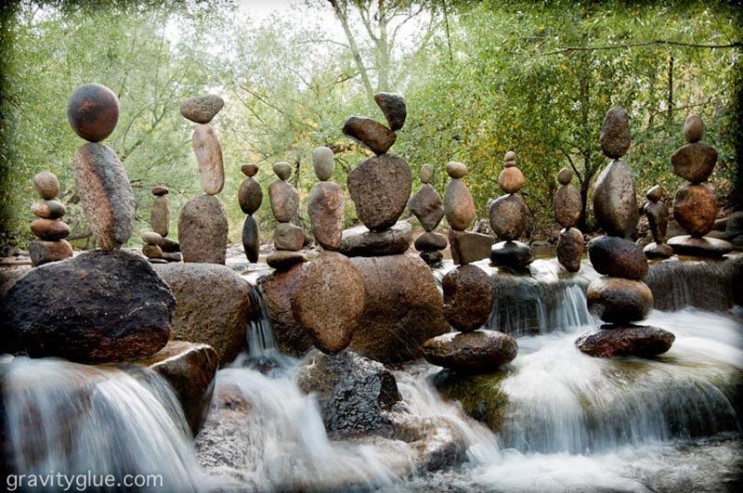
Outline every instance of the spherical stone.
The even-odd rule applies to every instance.
[[[390,129],[394,131],[401,129],[405,123],[407,112],[405,101],[401,95],[388,93],[380,93],[374,96],[375,101],[383,113]]]
[[[703,137],[704,129],[704,124],[701,118],[697,115],[689,115],[686,119],[684,124],[683,131],[684,136],[687,142],[692,143],[698,142]]]
[[[263,192],[259,182],[253,178],[249,177],[243,181],[238,191],[238,201],[244,214],[253,214],[260,208],[263,198]]]
[[[713,171],[718,158],[717,151],[709,145],[697,142],[684,145],[675,152],[671,157],[671,163],[675,174],[695,184],[701,183],[709,178]]]
[[[61,240],[70,235],[70,229],[67,224],[60,220],[44,219],[40,218],[33,221],[30,226],[32,233],[42,240],[51,241]]]
[[[601,274],[635,280],[641,280],[648,274],[648,264],[642,248],[638,245],[628,240],[622,238],[606,236],[602,236],[592,239],[587,246],[589,258],[595,270]]]
[[[504,191],[509,194],[518,192],[523,187],[524,181],[524,177],[521,171],[515,165],[510,167],[506,167],[499,175],[498,180],[499,184]]]
[[[591,282],[587,291],[587,302],[589,311],[604,321],[611,323],[628,323],[644,319],[653,308],[653,298],[651,290],[645,283],[641,281],[611,277],[602,277]]]
[[[646,198],[651,202],[657,202],[661,200],[665,194],[665,190],[659,185],[655,185],[649,189],[646,193]]]
[[[318,147],[313,150],[312,156],[313,168],[318,179],[322,181],[327,181],[332,177],[335,167],[333,151],[327,147]]]
[[[528,209],[524,201],[519,195],[511,194],[502,196],[492,202],[489,208],[489,217],[491,228],[497,237],[503,240],[516,240],[521,236],[527,227],[528,219]]]
[[[422,184],[429,184],[431,179],[433,175],[433,166],[430,164],[424,164],[421,168],[419,177]]]
[[[132,233],[135,216],[135,202],[134,195],[123,165],[114,151],[107,146],[97,143],[89,143],[79,147],[73,160],[78,193],[83,206],[83,210],[99,247],[108,250],[116,249],[128,241]]]
[[[353,331],[359,321],[364,309],[365,294],[364,281],[358,269],[346,256],[333,252],[326,252],[305,266],[301,275],[298,288],[291,300],[292,311],[296,319],[309,334],[317,348],[326,353],[333,354],[345,349],[351,342]]]
[[[396,140],[397,136],[394,132],[380,123],[368,118],[352,116],[346,120],[342,130],[344,134],[361,145],[370,149],[377,155],[382,155],[386,153]]]
[[[410,196],[412,185],[412,175],[408,164],[398,156],[386,154],[367,159],[361,163],[349,173],[347,183],[350,196],[354,203],[357,216],[367,228],[373,231],[382,231],[394,225],[404,210]]]
[[[654,241],[658,243],[663,243],[665,240],[668,223],[668,208],[663,202],[649,202],[642,208],[648,220],[648,222]]]
[[[339,251],[348,257],[371,256],[382,256],[397,255],[405,253],[408,249],[412,240],[412,228],[408,222],[401,221],[395,224],[389,229],[382,231],[370,231],[364,226],[360,226],[345,230],[343,234]]]
[[[515,152],[513,151],[507,151],[507,152],[504,157],[504,166],[506,167],[515,166],[516,159],[517,157]]]
[[[225,264],[228,227],[227,217],[221,202],[216,197],[209,195],[202,195],[188,201],[181,210],[178,226],[178,232],[183,262]]]
[[[595,184],[593,206],[596,219],[608,235],[629,238],[634,234],[639,217],[633,176],[628,164],[621,160],[614,160],[601,172]]]
[[[286,162],[276,162],[272,167],[272,169],[275,174],[280,180],[285,181],[291,176],[292,169],[290,164]]]
[[[416,250],[421,251],[436,251],[445,249],[448,243],[446,236],[437,233],[427,232],[417,237],[414,243]]]
[[[561,230],[558,239],[556,251],[558,262],[569,272],[579,272],[581,265],[581,259],[585,251],[585,247],[584,236],[580,230],[571,227]]]
[[[33,180],[35,189],[42,199],[51,200],[57,197],[60,191],[60,184],[57,178],[53,173],[46,171],[35,174]]]
[[[553,206],[555,218],[559,224],[565,228],[571,228],[577,224],[580,219],[582,210],[582,200],[580,192],[576,187],[566,184],[559,188],[553,200]]]
[[[483,270],[474,265],[464,265],[447,272],[442,281],[444,305],[444,317],[454,328],[463,332],[470,332],[482,326],[488,319],[493,307],[493,286],[489,277]]]
[[[451,161],[446,164],[445,170],[449,177],[453,179],[460,179],[466,177],[468,174],[468,170],[467,166],[463,163],[454,161]]]
[[[145,243],[160,246],[163,242],[163,237],[156,232],[152,231],[146,232],[141,234],[141,238]]]
[[[242,231],[242,242],[246,256],[249,262],[253,263],[257,263],[259,259],[259,252],[260,244],[259,229],[257,223],[252,215],[248,215],[245,220]]]
[[[316,241],[326,250],[336,250],[340,247],[342,238],[344,215],[344,204],[345,200],[343,191],[338,184],[331,182],[322,182],[314,185],[310,192],[308,207],[312,233]]]
[[[492,247],[495,242],[495,238],[490,235],[466,231],[457,231],[450,228],[448,237],[452,259],[455,264],[464,265],[490,257]]]
[[[246,164],[241,166],[241,171],[246,177],[250,178],[254,176],[258,173],[259,169],[258,165],[252,164]]]
[[[440,197],[434,188],[428,184],[423,184],[416,194],[409,200],[408,207],[422,225],[425,231],[429,232],[436,228],[445,214],[442,202]]]
[[[150,224],[153,231],[164,237],[168,236],[170,221],[170,214],[167,196],[163,195],[161,196],[156,196],[153,202],[150,212]]]
[[[445,190],[444,201],[444,209],[446,217],[450,227],[459,231],[465,231],[476,217],[476,211],[473,198],[465,183],[460,179],[452,179]]]
[[[664,259],[669,258],[674,255],[674,250],[670,245],[662,243],[652,242],[643,249],[645,254],[648,259]]]
[[[154,259],[160,259],[164,256],[160,246],[153,244],[145,244],[142,248],[142,252],[147,258]]]
[[[281,180],[277,180],[270,184],[268,189],[271,208],[273,215],[278,222],[290,222],[298,215],[299,199],[299,195],[297,190],[293,186],[286,182]]]
[[[180,108],[180,112],[182,116],[196,123],[203,124],[209,123],[224,106],[224,100],[220,97],[216,95],[208,95],[206,96],[191,98],[183,101]]]
[[[631,325],[627,327],[604,326],[597,332],[579,337],[575,342],[579,350],[591,356],[608,358],[629,356],[652,357],[667,352],[675,340],[675,336],[666,330],[649,326],[637,326]]]
[[[683,186],[677,191],[673,203],[673,216],[681,227],[693,237],[700,238],[713,230],[717,212],[717,204],[714,195],[705,185],[692,185]]]
[[[573,171],[568,168],[562,168],[558,173],[557,178],[558,182],[562,185],[568,185],[572,181],[573,175]]]
[[[307,262],[307,258],[303,253],[295,251],[276,251],[265,258],[267,264],[278,271],[284,271],[289,269],[299,263]]]
[[[667,244],[672,247],[675,254],[682,255],[716,258],[719,258],[731,252],[733,246],[727,241],[710,237],[698,238],[686,235],[671,238]]]
[[[152,188],[151,193],[156,196],[163,196],[168,194],[169,192],[168,188],[163,186],[156,186]]]
[[[490,259],[493,265],[507,267],[518,270],[524,269],[533,262],[534,258],[533,252],[529,246],[517,241],[506,241],[493,244],[490,254]]]
[[[69,100],[67,113],[69,122],[75,133],[84,139],[93,142],[98,142],[109,136],[115,128],[119,117],[119,102],[117,96],[107,87],[97,84],[88,84],[77,89]]]
[[[518,353],[518,345],[514,338],[504,333],[488,330],[478,330],[467,333],[458,333],[452,332],[430,339],[424,343],[423,349],[424,357],[429,363],[462,372],[490,372],[512,361]]]
[[[603,153],[610,158],[614,159],[618,159],[625,155],[630,146],[631,139],[628,116],[626,112],[623,108],[616,107],[610,109],[607,113],[603,122],[600,134],[600,142]]]
[[[290,223],[278,223],[274,238],[274,245],[277,250],[300,251],[303,245],[305,238],[303,229],[300,227]]]
[[[208,195],[217,195],[223,188],[225,179],[222,152],[218,137],[213,128],[207,124],[199,124],[193,133],[192,140],[193,150],[196,156],[199,172],[199,181],[204,192]]]
[[[65,206],[60,202],[56,200],[45,200],[32,204],[30,210],[36,217],[47,219],[58,219],[64,216],[66,212]]]
[[[63,260],[73,256],[73,250],[71,246],[66,240],[52,241],[42,241],[36,240],[29,243],[29,255],[31,259],[32,266],[38,266],[46,263]]]

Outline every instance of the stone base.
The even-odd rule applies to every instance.
[[[579,350],[591,356],[609,358],[627,356],[652,357],[667,352],[675,341],[675,337],[672,333],[660,328],[649,326],[623,325],[604,325],[596,332],[581,336],[575,342]]]
[[[307,257],[302,253],[293,251],[284,251],[280,250],[266,257],[266,263],[271,267],[279,271],[286,270],[295,265],[307,261]]]
[[[493,265],[509,267],[515,269],[525,269],[534,260],[534,256],[530,247],[518,241],[508,241],[506,242],[500,242],[493,245],[490,254],[490,259]]]
[[[499,367],[508,363],[516,357],[518,350],[518,346],[514,338],[500,332],[480,329],[469,333],[450,332],[426,341],[423,346],[423,355],[429,363],[462,372],[485,372],[495,370]]]
[[[648,259],[663,259],[670,258],[674,253],[673,248],[666,243],[660,244],[653,242],[644,247],[644,253]]]
[[[458,231],[451,229],[449,231],[449,240],[451,247],[452,258],[455,264],[464,265],[484,259],[486,259],[490,256],[492,247],[496,240],[492,236],[484,234],[472,232]]]
[[[352,228],[344,231],[342,240],[339,252],[349,257],[366,257],[396,255],[405,253],[408,249],[412,240],[412,228],[408,222],[398,222],[386,231],[371,231],[363,226]]]
[[[732,246],[728,241],[708,237],[696,238],[688,235],[673,237],[668,241],[668,245],[672,247],[674,252],[679,255],[710,257],[718,258],[724,256],[732,251]]]
[[[29,253],[32,265],[37,266],[47,263],[66,259],[73,256],[73,250],[71,246],[66,240],[54,241],[44,241],[38,240],[30,242],[29,247]]]

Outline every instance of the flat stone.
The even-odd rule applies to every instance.
[[[504,241],[494,244],[491,249],[490,256],[491,263],[496,266],[500,266],[509,267],[513,269],[521,270],[525,268],[534,261],[534,257],[533,252],[529,246],[517,241]]]
[[[449,229],[448,236],[452,258],[455,264],[464,265],[490,257],[492,247],[496,240],[493,236],[479,233]]]
[[[406,105],[404,99],[401,95],[388,93],[379,93],[374,96],[375,101],[384,114],[390,130],[396,131],[402,128],[405,122],[407,113]]]
[[[162,257],[162,259],[168,262],[182,262],[182,257],[180,253],[181,252],[163,252]]]
[[[327,181],[332,177],[335,167],[333,151],[327,147],[318,147],[313,150],[312,156],[313,168],[318,179],[322,181]]]
[[[704,129],[704,124],[702,119],[697,115],[689,115],[686,119],[684,124],[683,131],[684,136],[687,142],[692,143],[698,142],[703,137]]]
[[[278,223],[274,237],[274,245],[277,250],[300,251],[304,243],[305,237],[303,229],[300,227],[290,223]]]
[[[344,218],[344,208],[345,200],[343,191],[338,184],[331,182],[322,182],[314,185],[310,192],[308,207],[312,234],[317,242],[325,249],[333,251],[341,247]]]
[[[365,160],[349,173],[347,183],[350,196],[354,203],[357,216],[370,231],[382,231],[394,225],[406,207],[412,186],[412,175],[408,164],[398,156],[386,154]]]
[[[568,185],[572,181],[573,175],[573,171],[568,168],[562,168],[558,173],[557,178],[558,182],[562,185]]]
[[[292,168],[290,164],[286,162],[276,162],[272,167],[272,169],[275,174],[280,180],[285,181],[291,176]]]
[[[152,244],[145,244],[142,248],[142,252],[144,256],[150,259],[162,259],[163,253],[160,246]]]
[[[297,190],[290,184],[282,180],[277,180],[269,185],[269,198],[271,209],[275,219],[281,223],[286,223],[290,222],[297,217],[299,204],[299,195]]]
[[[294,251],[276,251],[265,258],[267,264],[271,267],[279,271],[286,270],[297,264],[302,263],[307,261],[307,257],[300,252]]]
[[[110,147],[96,143],[89,143],[78,148],[73,161],[78,193],[80,197],[84,212],[98,246],[107,250],[116,249],[128,241],[132,233],[135,216],[135,198],[124,167],[116,154]]]
[[[652,242],[644,247],[643,251],[648,259],[663,259],[670,258],[674,253],[673,248],[669,245],[664,243],[660,243]]]
[[[673,212],[674,218],[683,229],[690,235],[694,237],[700,238],[713,230],[717,212],[717,203],[713,193],[705,185],[686,185],[678,190],[674,198],[673,205]]]
[[[37,218],[31,223],[30,228],[33,234],[42,240],[49,241],[57,241],[66,238],[71,233],[69,226],[64,222],[60,220],[46,219]]]
[[[213,127],[207,124],[199,124],[193,132],[192,141],[193,150],[196,156],[199,172],[199,178],[200,184],[204,192],[208,195],[215,195],[221,192],[223,188],[225,179],[221,146],[217,135]]]
[[[587,245],[590,261],[596,271],[601,274],[635,280],[641,280],[648,274],[648,263],[642,247],[628,240],[609,236],[603,236],[592,239]]]
[[[32,265],[37,266],[52,262],[63,260],[73,256],[73,250],[71,246],[66,240],[54,241],[45,241],[37,240],[29,243],[28,247]]]
[[[648,224],[655,242],[660,243],[664,243],[667,231],[669,215],[667,206],[661,202],[649,202],[643,207],[643,211],[648,220]]]
[[[163,196],[156,196],[153,202],[150,213],[150,224],[154,232],[159,233],[162,237],[166,237],[169,233],[170,217],[169,203],[166,196],[162,195]]]
[[[352,116],[348,118],[344,124],[342,131],[347,136],[358,143],[368,148],[378,155],[384,155],[396,141],[396,133],[385,126],[369,118]]]
[[[526,204],[520,195],[512,194],[502,196],[492,202],[489,208],[489,217],[491,229],[498,238],[508,241],[517,239],[522,235],[526,228],[529,220],[528,211]]]
[[[500,185],[504,192],[510,194],[518,192],[524,186],[524,177],[520,169],[514,166],[510,166],[501,171],[498,178],[499,185]]]
[[[146,243],[156,245],[161,245],[163,242],[163,237],[159,234],[155,232],[146,232],[141,234],[142,240]]]
[[[203,124],[207,124],[217,115],[224,105],[224,100],[220,97],[216,95],[206,95],[206,96],[191,98],[183,101],[180,107],[180,112],[182,116],[196,123]]]
[[[516,340],[512,337],[500,332],[487,330],[477,330],[469,333],[448,333],[426,341],[423,350],[424,357],[431,364],[463,372],[483,372],[492,371],[511,362],[516,356],[518,352],[518,346]]]
[[[248,262],[257,263],[259,259],[259,252],[260,244],[259,229],[257,223],[252,215],[248,215],[245,220],[244,223],[241,236],[244,249]]]
[[[603,122],[600,134],[600,141],[602,152],[608,157],[612,159],[618,159],[624,156],[630,147],[631,139],[628,116],[626,112],[623,108],[615,107],[608,111]]]
[[[439,195],[431,185],[427,184],[423,184],[419,190],[411,198],[408,203],[408,209],[412,212],[422,225],[425,231],[429,232],[436,228],[445,214],[442,201]]]
[[[576,345],[582,352],[592,356],[608,358],[628,356],[651,357],[667,352],[675,340],[675,336],[666,330],[650,326],[633,326],[608,328],[606,325],[596,332],[582,336],[576,340]]]
[[[558,261],[568,272],[577,272],[580,270],[582,257],[585,252],[585,246],[584,237],[581,231],[575,228],[564,228],[559,235],[556,249],[556,253]]]
[[[260,208],[263,198],[263,192],[260,183],[252,177],[243,180],[238,191],[238,201],[242,211],[246,214],[253,214]]]
[[[623,160],[613,160],[600,174],[595,184],[593,204],[594,214],[600,225],[608,235],[629,238],[635,233],[639,216],[635,192],[634,179],[629,166]]]
[[[36,173],[33,179],[34,187],[36,191],[42,199],[49,200],[55,199],[59,195],[60,189],[60,184],[57,178],[53,173],[47,171]]]
[[[249,178],[253,177],[258,173],[259,169],[258,165],[252,164],[246,164],[241,166],[241,171],[245,176]]]
[[[582,200],[580,192],[576,187],[568,184],[560,187],[557,191],[553,200],[553,208],[556,221],[564,228],[571,228],[575,226],[580,219],[582,210]]]
[[[447,186],[444,196],[444,208],[446,217],[450,227],[459,231],[465,231],[476,217],[476,211],[473,198],[465,183],[460,179],[452,179]]]
[[[156,186],[151,189],[151,193],[155,196],[163,196],[168,194],[169,192],[168,188],[163,186]]]
[[[350,343],[355,328],[363,312],[365,295],[363,280],[360,273],[353,263],[345,256],[334,252],[325,252],[304,267],[299,281],[299,285],[292,298],[291,303],[294,316],[309,334],[315,346],[324,353],[333,354],[345,349]]]
[[[445,249],[448,243],[446,236],[437,233],[427,232],[417,237],[414,243],[415,249],[419,251],[436,251]]]
[[[709,145],[697,142],[685,145],[678,149],[671,157],[671,163],[675,174],[689,181],[694,184],[697,184],[707,180],[714,170],[718,157],[717,151]]]
[[[455,329],[464,332],[470,332],[483,326],[487,321],[492,310],[494,300],[493,293],[493,286],[488,275],[479,267],[472,265],[462,265],[448,272],[442,280],[444,317]]]
[[[67,114],[69,123],[76,134],[82,138],[91,142],[99,142],[109,136],[115,128],[119,117],[119,102],[117,96],[107,87],[97,84],[89,84],[80,87],[74,92],[69,100]]]
[[[339,251],[349,257],[359,257],[395,255],[405,253],[408,249],[412,241],[412,228],[408,222],[398,222],[389,229],[384,231],[369,231],[366,227],[362,226],[348,229],[344,231]]]
[[[613,277],[601,277],[590,282],[586,295],[589,311],[604,321],[612,323],[628,323],[644,319],[653,308],[653,298],[651,290],[644,282]]]
[[[672,238],[668,241],[668,245],[672,247],[674,253],[681,255],[718,258],[724,256],[732,251],[732,244],[724,240],[706,237],[702,238],[698,238],[685,235]]]
[[[461,179],[467,176],[469,172],[467,167],[464,163],[453,161],[451,161],[446,164],[445,170],[448,176],[452,179]]]
[[[189,200],[181,210],[178,227],[178,233],[183,261],[189,263],[206,263],[225,264],[228,229],[228,223],[226,214],[219,199],[210,195],[203,195]]]
[[[421,168],[419,177],[422,184],[426,184],[430,183],[430,181],[433,175],[433,168],[431,164],[424,164]]]

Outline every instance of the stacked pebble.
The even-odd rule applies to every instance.
[[[287,181],[291,174],[291,166],[285,162],[278,162],[273,165],[273,170],[279,179],[269,185],[269,197],[272,213],[278,223],[274,237],[274,245],[277,251],[265,258],[268,265],[279,270],[285,270],[298,263],[306,262],[307,258],[300,251],[305,241],[304,229],[291,223],[298,219],[299,195],[297,190]]]
[[[314,185],[309,196],[308,212],[310,219],[312,233],[316,241],[326,250],[335,251],[340,248],[342,239],[344,212],[344,195],[340,186],[333,182],[329,181],[333,174],[335,166],[333,152],[329,147],[318,147],[313,152],[313,165],[315,173],[320,182]]]
[[[448,243],[446,237],[433,231],[438,225],[444,216],[444,210],[440,196],[430,184],[434,168],[429,164],[425,164],[421,167],[420,178],[422,185],[418,192],[408,201],[408,208],[420,222],[426,232],[416,239],[414,245],[417,250],[421,252],[420,256],[426,263],[432,266],[440,265],[443,258],[441,250],[445,249]]]
[[[602,152],[613,160],[599,177],[594,194],[594,210],[596,218],[608,235],[594,239],[588,243],[589,258],[596,271],[604,276],[590,283],[587,291],[588,309],[606,323],[595,333],[582,336],[575,343],[581,351],[592,356],[609,357],[632,355],[647,357],[667,352],[675,338],[671,333],[659,328],[633,325],[645,318],[653,308],[653,296],[651,290],[642,280],[648,272],[648,263],[642,248],[628,239],[635,230],[638,216],[634,191],[634,181],[628,165],[619,159],[626,153],[630,144],[629,120],[625,111],[620,108],[612,108],[607,114],[600,135]]]
[[[575,226],[581,217],[582,201],[579,190],[570,184],[574,173],[570,169],[564,168],[559,171],[557,178],[560,186],[553,200],[553,207],[556,221],[564,228],[560,231],[557,246],[557,260],[568,272],[576,272],[580,269],[581,259],[585,249],[584,236]]]
[[[145,243],[142,250],[144,255],[152,261],[156,262],[160,261],[181,262],[180,246],[177,241],[167,238],[169,231],[169,207],[168,200],[166,196],[170,191],[164,186],[156,186],[150,191],[155,197],[151,210],[150,221],[152,231],[143,233],[141,237]]]
[[[731,244],[723,240],[704,237],[713,229],[717,213],[717,205],[715,197],[708,187],[702,184],[711,174],[717,161],[717,151],[712,147],[700,142],[704,131],[703,121],[696,115],[690,115],[685,122],[683,131],[687,144],[678,149],[671,158],[674,174],[691,182],[678,190],[673,201],[673,216],[678,223],[689,235],[678,236],[667,241],[676,254],[715,257],[720,257],[732,251]]]
[[[40,239],[29,243],[29,252],[33,267],[47,263],[64,259],[73,256],[72,246],[64,239],[70,234],[70,227],[61,220],[66,211],[65,206],[56,199],[60,190],[60,183],[52,172],[40,172],[34,176],[34,186],[42,200],[31,205],[31,211],[37,218],[31,224],[31,232]]]
[[[665,241],[668,222],[668,211],[666,205],[661,200],[665,193],[664,189],[659,185],[655,185],[646,192],[646,197],[648,201],[643,207],[643,211],[647,217],[649,226],[654,240],[644,248],[645,255],[650,259],[664,259],[673,256],[673,250]]]
[[[503,241],[493,245],[490,256],[491,261],[494,265],[510,267],[516,269],[524,269],[535,259],[530,247],[516,240],[522,235],[528,225],[528,209],[522,197],[518,194],[524,183],[524,178],[519,168],[515,166],[516,154],[512,151],[507,151],[504,160],[504,169],[500,174],[498,180],[501,187],[507,195],[502,196],[492,202],[489,208],[489,214],[490,226],[495,235]]]
[[[241,165],[241,171],[246,177],[239,188],[238,195],[238,201],[242,211],[247,215],[242,230],[242,240],[246,256],[249,262],[258,263],[259,255],[260,239],[258,226],[253,215],[260,207],[263,199],[263,192],[259,182],[254,178],[258,171],[258,166],[253,164]]]

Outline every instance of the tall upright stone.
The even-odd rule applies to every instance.
[[[555,219],[563,228],[559,234],[557,246],[557,254],[558,262],[569,272],[576,272],[580,269],[582,256],[585,250],[584,236],[575,226],[581,217],[582,201],[579,190],[570,184],[574,173],[569,168],[562,168],[558,174],[558,181],[561,185],[554,197],[553,204]]]
[[[647,245],[644,249],[645,255],[650,259],[662,259],[671,257],[673,254],[673,250],[670,246],[666,244],[666,236],[668,221],[668,208],[661,200],[665,194],[664,190],[660,185],[656,185],[646,192],[646,197],[648,201],[643,207],[643,211],[647,218],[649,227],[654,241]]]
[[[292,223],[298,219],[299,196],[298,191],[287,181],[291,175],[292,170],[290,164],[283,162],[278,162],[273,165],[273,170],[278,179],[271,183],[268,190],[271,209],[275,219],[278,223],[274,237],[274,245],[277,251],[267,257],[266,261],[271,266],[279,270],[285,270],[298,263],[306,261],[306,257],[300,252],[305,240],[305,235],[302,228]]]
[[[340,248],[342,239],[344,212],[344,194],[339,185],[328,180],[332,177],[335,166],[333,152],[329,147],[318,147],[313,152],[313,165],[316,176],[320,182],[314,185],[310,192],[308,210],[312,233],[316,241],[326,250],[336,251]]]
[[[448,244],[446,236],[433,232],[445,215],[442,199],[430,183],[433,173],[433,167],[429,164],[424,164],[421,168],[420,177],[421,187],[408,202],[408,208],[423,226],[425,233],[417,238],[414,245],[417,250],[421,252],[421,257],[429,265],[439,265],[443,257],[442,251]]]
[[[197,161],[199,173],[199,180],[203,190],[208,195],[215,195],[221,192],[224,185],[224,167],[220,142],[214,128],[209,124],[223,106],[225,102],[218,96],[212,95],[185,100],[181,106],[181,114],[186,118],[198,124],[192,135],[192,145]]]
[[[241,166],[241,171],[246,177],[239,188],[238,195],[238,201],[242,211],[247,215],[242,231],[242,240],[245,253],[248,260],[254,263],[258,262],[260,242],[259,231],[257,224],[253,215],[260,207],[263,199],[263,192],[259,182],[254,177],[258,171],[258,166],[253,164],[250,164]]]

